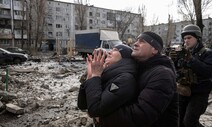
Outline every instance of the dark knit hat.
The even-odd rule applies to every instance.
[[[118,50],[120,53],[123,59],[124,58],[131,58],[132,48],[126,45],[122,44],[118,45],[117,44],[114,48],[118,49]]]
[[[162,51],[163,47],[163,41],[161,37],[157,34],[153,32],[149,31],[145,32],[144,32],[140,34],[137,38],[138,39],[142,38],[144,40],[149,43],[149,44],[160,52]]]

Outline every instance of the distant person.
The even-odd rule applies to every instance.
[[[176,91],[176,81],[175,68],[172,61],[166,56],[161,54],[163,47],[163,42],[160,36],[153,32],[148,31],[141,34],[137,37],[137,41],[135,42],[132,54],[133,58],[137,60],[139,65],[139,74],[137,78],[138,82],[138,86],[136,94],[137,94],[136,100],[131,103],[127,105],[124,105],[113,113],[101,118],[100,123],[103,127],[179,127],[178,100],[178,95]],[[117,103],[110,102],[111,107]],[[132,90],[128,88],[128,92],[132,92]],[[101,100],[97,95],[96,99]],[[94,95],[100,92],[94,93],[92,92]],[[101,89],[100,87],[95,89]],[[89,92],[90,89],[86,91]]]
[[[205,112],[208,104],[208,98],[212,88],[212,56],[212,50],[210,49],[206,49],[203,45],[201,38],[202,38],[202,34],[200,29],[197,25],[189,24],[183,28],[181,35],[184,42],[185,48],[187,51],[187,53],[184,59],[184,64],[183,64],[187,70],[192,70],[188,72],[190,73],[189,79],[193,79],[192,80],[190,84],[189,82],[185,85],[189,86],[190,94],[180,94],[179,102],[180,106],[179,108],[180,114],[180,127],[204,127],[199,121],[200,116]],[[181,77],[184,78],[186,77]]]
[[[97,125],[101,125],[103,127],[99,121],[102,118],[108,115],[117,110],[121,107],[131,102],[135,99],[136,91],[136,80],[135,78],[137,69],[136,68],[136,62],[131,56],[132,50],[129,46],[121,44],[116,46],[110,51],[109,51],[106,60],[105,57],[105,53],[102,55],[101,51],[94,51],[94,56],[89,55],[87,58],[87,79],[80,87],[78,98],[78,105],[79,109],[83,110],[84,109],[88,109],[88,114],[92,117],[99,117],[94,119],[97,127]]]

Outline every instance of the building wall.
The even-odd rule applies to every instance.
[[[205,26],[203,30],[203,38],[204,36],[203,41],[207,43],[209,40],[211,43],[212,37],[212,18],[207,18],[209,19],[205,19],[203,22],[203,23]]]
[[[45,18],[46,20],[46,24],[44,34],[46,40],[52,43],[54,43],[58,40],[64,43],[64,47],[70,39],[74,46],[75,38],[75,31],[77,28],[78,23],[76,19],[78,15],[77,15],[75,10],[76,8],[76,4],[57,1],[47,1],[47,9],[46,7],[47,14]],[[161,24],[144,27],[146,28],[141,28],[139,18],[139,14],[130,13],[130,14],[136,16],[132,22],[126,30],[122,39],[126,41],[130,39],[134,42],[136,37],[141,33],[141,29],[150,30],[158,33],[163,39],[166,46],[169,42],[174,43],[182,43],[181,35],[182,28],[190,22],[184,21],[172,23],[170,28],[167,24]],[[122,20],[126,20],[119,16],[122,11],[117,10],[113,10],[91,6],[86,5],[87,9],[88,8],[85,15],[86,29],[93,29],[104,28],[117,29],[117,24]],[[11,12],[11,0],[2,0],[2,3],[0,3],[0,46],[5,47],[11,46],[12,42],[12,38],[11,21],[12,17]],[[23,19],[21,15],[22,6],[21,1],[14,0],[14,29],[15,45],[20,46],[21,32],[20,28],[20,24]],[[212,19],[208,18],[203,20],[203,24],[205,25],[203,32],[203,41],[211,40],[212,28]],[[24,32],[24,39],[27,39],[26,29]],[[173,33],[167,35],[168,31]],[[24,21],[26,18],[24,16]],[[128,18],[126,15],[126,19]]]
[[[76,12],[76,4],[57,1],[48,1],[48,8],[47,6],[48,15],[46,19],[47,22],[46,35],[47,40],[54,40],[58,39],[62,41],[67,41],[71,38],[74,46],[75,38],[75,30],[80,29],[75,26],[78,26],[79,24],[76,19],[78,15]],[[113,10],[91,6],[86,6],[87,10],[85,15],[86,29],[90,29],[107,28],[114,29],[116,24],[115,23],[117,17],[113,17],[116,19],[112,19],[107,15],[110,14],[115,14],[119,11]],[[133,22],[133,26],[131,23],[126,31],[126,39],[129,35],[133,35],[133,37],[137,36],[138,34],[136,29],[137,25],[134,24],[137,22]],[[135,16],[136,14],[131,13]],[[68,31],[70,32],[68,34],[67,30]]]
[[[12,46],[12,40],[14,36],[14,46],[19,46],[21,45],[20,41],[21,37],[21,31],[20,29],[22,20],[26,20],[26,17],[22,18],[21,12],[23,7],[21,1],[18,1],[14,0],[13,3],[13,9],[11,7],[11,1],[13,0],[2,0],[0,4],[0,10],[1,8],[0,17],[0,47],[8,47]],[[25,31],[24,29],[24,34],[23,38],[26,39],[27,39],[26,29]],[[12,29],[12,20],[13,18],[14,27],[13,31]],[[13,15],[12,15],[11,11],[13,10]],[[13,33],[15,34],[12,34]]]
[[[11,32],[12,34],[11,29],[11,19],[10,6],[10,2],[11,1],[7,0],[8,1],[4,0],[0,2],[3,2],[1,3],[0,4],[1,11],[0,14],[0,47],[2,47],[10,45],[11,41],[10,41],[12,37]]]
[[[45,32],[46,36],[45,37],[47,41],[50,40],[57,40],[61,41],[65,43],[71,39],[75,38],[74,37],[74,23],[75,21],[73,12],[74,8],[74,5],[69,3],[60,2],[54,1],[48,1],[47,8],[47,14],[46,23],[47,21]]]
[[[190,24],[190,22],[188,21],[180,21],[182,22],[178,22],[172,23],[172,29],[169,31],[173,31],[173,36],[167,40],[167,32],[169,28],[168,28],[168,24],[160,24],[151,26],[147,26],[149,31],[150,30],[153,31],[160,35],[164,41],[164,45],[169,42],[173,43],[171,44],[177,44],[175,43],[179,44],[182,43],[181,33],[183,29],[186,25]],[[210,41],[212,40],[212,18],[207,18],[209,19],[203,19],[203,23],[205,27],[204,26],[203,31],[202,40],[203,42]]]

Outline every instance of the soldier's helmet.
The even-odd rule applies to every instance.
[[[181,35],[182,39],[185,35],[189,35],[189,34],[193,35],[198,38],[201,38],[202,36],[201,30],[200,30],[199,26],[192,24],[188,24],[190,25],[187,25],[184,27],[182,32]]]

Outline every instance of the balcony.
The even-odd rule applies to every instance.
[[[14,15],[14,19],[17,20],[23,20],[23,17],[20,15]],[[26,17],[24,17],[24,20],[26,20]]]
[[[22,35],[20,34],[15,34],[15,39],[21,39],[22,37]],[[23,36],[24,39],[27,39],[27,35],[25,33]]]
[[[6,4],[0,4],[0,8],[10,9],[11,8],[10,3]]]
[[[11,15],[0,14],[0,19],[11,19]]]
[[[1,34],[0,32],[0,38],[3,39],[12,39],[12,34]]]
[[[7,29],[11,29],[11,25],[1,24],[0,23],[0,28]]]
[[[12,39],[12,34],[2,33],[0,33],[0,39]]]
[[[20,30],[14,30],[15,39],[21,39],[22,37],[22,31]],[[23,38],[26,39],[27,39],[27,33],[25,29],[23,32]]]
[[[20,25],[14,25],[14,29],[21,29],[23,27]]]

